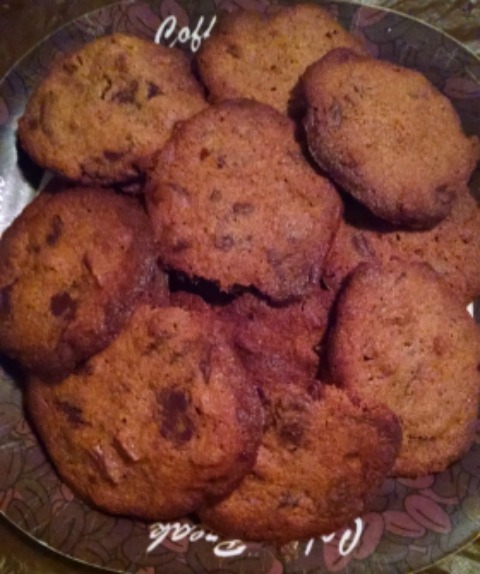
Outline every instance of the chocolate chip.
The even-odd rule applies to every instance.
[[[112,442],[112,445],[118,453],[126,462],[131,463],[137,462],[141,459],[141,455],[138,441],[133,440],[127,429],[121,429],[114,438]],[[125,417],[121,422],[127,423]]]
[[[222,169],[226,164],[226,160],[225,156],[219,156],[217,159],[217,168]]]
[[[203,161],[208,157],[210,156],[210,152],[208,149],[204,148],[202,148],[199,156],[201,161]]]
[[[159,426],[161,435],[168,440],[176,444],[188,442],[193,437],[194,425],[188,414],[189,406],[189,400],[186,394],[180,389],[165,389],[157,393],[157,400],[159,407]]]
[[[121,104],[131,104],[135,102],[135,97],[138,90],[138,80],[132,80],[126,88],[120,90],[113,94],[112,101],[117,102]]]
[[[161,392],[160,400],[165,409],[171,411],[175,411],[182,412],[187,410],[189,402],[187,397],[184,392],[178,389],[168,389]]]
[[[122,465],[120,460],[115,455],[111,448],[106,448],[99,444],[98,444],[91,449],[87,451],[91,458],[96,463],[97,467],[106,480],[109,480],[112,484],[116,485],[120,483],[124,477]]]
[[[270,403],[269,398],[268,400],[267,396],[262,388],[258,386],[256,389],[258,395],[261,402],[264,407],[267,407]]]
[[[237,202],[233,204],[233,212],[238,215],[249,215],[255,211],[255,208],[253,204],[245,202]]]
[[[13,283],[0,289],[0,313],[8,314],[11,310],[11,296],[13,288]]]
[[[70,423],[76,426],[79,426],[87,424],[83,417],[83,410],[79,407],[70,403],[71,402],[58,400],[55,401],[55,405],[67,418]]]
[[[159,95],[164,95],[164,93],[160,88],[159,86],[151,82],[148,82],[147,93],[147,99],[149,100]]]
[[[63,222],[60,216],[57,213],[52,220],[51,229],[46,237],[46,241],[51,247],[57,244],[60,237],[61,237],[63,228]]]
[[[220,236],[215,237],[215,243],[214,241],[215,248],[220,250],[223,251],[229,251],[234,247],[235,243],[234,239],[231,235],[227,235],[225,236]]]
[[[67,320],[73,320],[76,314],[77,304],[75,300],[66,292],[61,292],[51,297],[50,302],[50,307],[52,314],[56,317],[62,317]]]

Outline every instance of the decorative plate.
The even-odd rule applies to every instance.
[[[355,574],[378,572],[389,574],[421,569],[468,544],[480,530],[480,426],[475,445],[464,458],[443,473],[412,480],[387,480],[372,512],[355,520],[341,531],[329,536],[291,544],[281,550],[267,544],[224,540],[188,518],[174,523],[152,525],[100,513],[84,504],[59,480],[24,416],[19,379],[4,361],[0,375],[0,511],[12,522],[35,539],[63,554],[86,563],[116,571],[141,574],[246,573],[266,574],[297,573],[322,574],[332,572]],[[215,23],[214,17],[218,11],[248,8],[266,12],[274,8],[268,0],[206,0],[198,1],[154,0],[150,2],[124,2],[101,9],[82,17],[48,37],[11,70],[0,85],[0,231],[6,228],[33,196],[44,174],[17,150],[15,129],[29,94],[57,54],[69,51],[98,36],[119,30],[194,52]],[[452,100],[468,133],[480,135],[480,61],[457,42],[429,26],[391,11],[342,2],[325,3],[346,28],[365,39],[372,52],[377,56],[421,71]]]

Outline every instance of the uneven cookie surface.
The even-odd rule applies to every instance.
[[[0,243],[0,346],[3,352],[18,360],[28,369],[55,376],[60,375],[107,345],[127,319],[136,300],[150,286],[155,269],[155,257],[152,232],[147,217],[136,201],[120,196],[109,190],[93,188],[74,188],[55,193],[42,193],[33,200],[5,233]],[[165,290],[165,283],[160,280],[159,290]]]
[[[239,537],[243,539],[282,542],[328,534],[364,512],[392,466],[401,440],[400,429],[396,419],[385,407],[371,407],[356,400],[351,400],[347,394],[332,386],[318,387],[319,383],[312,380],[311,384],[297,385],[285,383],[264,388],[267,424],[254,468],[231,495],[217,504],[200,510],[200,518],[209,526],[229,537]]]
[[[314,379],[319,371],[319,347],[326,332],[329,314],[333,298],[330,293],[314,287],[311,292],[300,301],[279,307],[272,306],[268,302],[250,294],[243,295],[219,310],[217,314],[230,333],[235,348],[245,367],[260,386],[282,380],[291,383],[303,381],[307,378]]]
[[[336,49],[309,68],[304,75],[303,82],[308,111],[304,120],[309,147],[315,160],[346,190],[378,216],[391,222],[422,228],[432,227],[449,213],[461,187],[467,183],[479,157],[478,139],[465,137],[459,119],[450,101],[419,73],[390,63],[359,56],[348,50]]]
[[[413,262],[427,262],[436,270],[449,285],[459,300],[467,304],[480,295],[480,270],[474,262],[480,249],[480,208],[466,188],[460,194],[449,215],[431,230],[410,230],[394,226],[373,216],[368,210],[357,203],[350,202],[346,204],[344,217],[326,259],[322,279],[335,293],[341,286],[350,272],[361,262],[386,263],[392,259],[397,258]]]
[[[39,165],[60,173],[70,179],[90,183],[109,183],[127,181],[137,178],[141,171],[139,164],[160,148],[168,138],[176,121],[183,120],[206,106],[201,88],[191,74],[189,61],[180,50],[160,46],[133,36],[115,34],[97,39],[56,62],[45,79],[40,83],[29,101],[24,115],[19,122],[19,136],[21,144]]]
[[[399,418],[402,425],[403,439],[402,447],[394,469],[397,475],[418,476],[443,470],[469,448],[473,439],[477,414],[480,379],[478,368],[480,356],[480,335],[477,325],[434,271],[427,264],[407,264],[398,261],[383,267],[362,263],[354,273],[339,301],[336,321],[330,341],[330,366],[334,379],[344,387],[366,399],[375,400],[388,406]]]
[[[28,407],[33,421],[61,475],[81,496],[107,511],[149,519],[170,519],[186,515],[205,502],[227,494],[253,465],[261,434],[261,408],[258,396],[221,335],[205,315],[172,307],[156,309],[142,305],[136,311],[127,327],[106,350],[92,358],[83,369],[57,384],[49,384],[39,379],[32,379],[27,386]]]
[[[224,16],[217,24],[211,37],[204,42],[198,56],[200,74],[209,90],[210,99],[214,102],[239,97],[251,98],[270,105],[283,113],[289,112],[296,115],[300,107],[298,95],[298,81],[307,66],[323,56],[331,49],[344,46],[355,50],[362,54],[369,55],[359,39],[349,33],[324,9],[312,4],[297,4],[299,5],[278,7],[276,12],[267,16],[255,12],[241,11]]]
[[[341,203],[335,190],[328,181],[315,173],[306,162],[294,137],[294,124],[270,107],[248,100],[234,100],[213,106],[181,124],[160,154],[155,168],[150,175],[146,191],[149,212],[158,242],[160,255],[167,265],[194,276],[199,276],[216,282],[226,292],[236,285],[253,286],[275,299],[286,299],[302,293],[319,278],[324,258],[339,222]]]

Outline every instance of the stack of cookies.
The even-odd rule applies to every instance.
[[[480,244],[480,211],[467,186],[480,154],[477,138],[465,136],[452,104],[419,73],[373,59],[364,46],[318,6],[301,4],[278,9],[267,18],[247,11],[226,15],[199,51],[193,76],[189,59],[179,51],[120,34],[101,38],[58,60],[31,97],[18,128],[19,143],[36,162],[58,176],[16,219],[0,241],[0,348],[24,368],[27,412],[60,475],[79,495],[105,511],[151,520],[168,520],[196,512],[204,523],[229,537],[281,542],[327,534],[368,510],[386,476],[417,476],[443,470],[467,451],[473,440],[480,386],[480,333],[464,306],[480,293],[480,271],[471,264]]]

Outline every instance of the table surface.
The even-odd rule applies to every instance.
[[[43,0],[39,2],[32,0],[0,0],[0,79],[13,66],[18,59],[51,32],[81,15],[100,7],[115,3],[115,0]],[[460,40],[468,49],[480,56],[480,2],[472,0],[364,0],[360,3],[387,7],[410,15],[427,22]],[[44,547],[34,542],[0,516],[0,574],[83,574],[100,572],[100,569],[88,567],[64,558]],[[477,574],[480,570],[480,539],[456,553],[446,558],[436,565],[424,571],[429,574]]]

